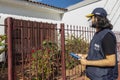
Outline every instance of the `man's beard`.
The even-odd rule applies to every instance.
[[[89,26],[93,28],[96,28],[96,24],[98,23],[90,21],[89,22]]]
[[[96,26],[96,22],[94,23],[92,23],[91,27],[94,28],[98,27]]]

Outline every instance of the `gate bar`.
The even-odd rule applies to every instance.
[[[62,59],[62,74],[63,80],[66,80],[66,69],[65,64],[66,66],[65,61],[65,36],[64,32],[65,34],[64,29],[64,24],[59,25],[61,26],[61,47]]]
[[[12,26],[11,27],[12,23],[12,18],[8,17],[10,18],[7,18],[7,26],[8,24],[7,29],[7,36],[8,50],[8,80],[13,80],[13,73],[12,70],[13,72],[12,66],[13,68],[12,63],[12,30],[11,32],[12,28],[11,30]]]

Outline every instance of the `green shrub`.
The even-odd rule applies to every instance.
[[[73,68],[74,67],[80,63],[78,62],[80,61],[76,60],[69,55],[71,51],[72,52],[73,52],[77,54],[86,54],[88,52],[88,48],[89,44],[88,45],[87,41],[83,40],[85,39],[81,37],[76,37],[72,35],[70,38],[68,37],[65,42],[65,49],[66,53],[65,51],[66,61],[66,68],[69,69]]]
[[[42,48],[38,50],[34,51],[33,50],[32,56],[33,60],[32,61],[32,68],[33,70],[37,70],[37,74],[39,75],[39,79],[37,80],[48,79],[51,77],[51,74],[54,74],[55,71],[58,71],[56,70],[52,70],[56,68],[54,68],[56,65],[56,58],[55,57],[58,53],[59,55],[58,47],[56,43],[52,43],[51,41],[43,41],[42,46]],[[41,76],[44,75],[44,78]]]
[[[0,54],[6,50],[8,48],[3,47],[7,45],[4,41],[7,37],[5,36],[7,35],[0,35],[0,46],[4,48],[0,48]]]

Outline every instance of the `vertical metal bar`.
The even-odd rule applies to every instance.
[[[30,61],[29,68],[30,72],[28,73],[31,74],[31,67],[32,63],[31,65],[32,61],[32,50],[31,41],[32,43],[31,39],[32,41],[31,34],[31,29],[32,29],[30,21],[28,21],[27,24],[28,28],[29,26],[28,35],[28,45],[29,49],[27,50],[31,51],[27,54],[29,54],[28,60]],[[29,79],[31,79],[31,76],[29,76]]]
[[[68,38],[71,34],[69,33],[71,33],[70,30],[70,25],[66,25],[66,26],[65,30],[66,28],[65,33],[67,33]],[[67,74],[66,72],[66,76],[70,76],[71,75],[71,71],[69,70]],[[66,78],[68,79],[69,78],[70,80],[70,77]],[[70,59],[69,62],[70,64]]]
[[[120,61],[118,64],[118,73],[120,73]],[[118,74],[118,80],[120,80],[120,74]]]
[[[13,68],[12,63],[12,18],[8,17],[10,18],[7,18],[7,25],[8,29],[7,31],[7,35],[8,49],[8,80],[13,80],[13,70],[12,66]]]
[[[40,48],[42,48],[42,46],[43,34],[42,34],[44,29],[42,27],[43,25],[41,21],[40,26]]]
[[[61,24],[61,47],[62,51],[61,49],[62,57],[62,74],[63,80],[66,80],[66,74],[65,61],[65,39],[64,28],[64,24]]]
[[[16,77],[17,75],[16,74],[17,72],[15,70],[16,69],[16,64],[15,63],[16,63],[16,54],[14,54],[14,57],[12,57],[13,61],[12,63],[14,66],[13,67],[14,67],[13,74],[14,76],[13,76],[14,80],[16,80]],[[14,53],[15,52],[16,53],[17,52],[15,43],[16,44],[16,40],[15,39],[12,39],[12,42],[15,42],[11,44],[14,45],[15,48],[13,49],[15,51],[11,53]],[[12,25],[12,31],[15,29],[15,26],[17,21],[14,19],[14,24]],[[14,32],[12,33],[12,37],[14,35],[14,36],[18,36],[18,34],[17,33],[18,31],[17,32]],[[14,58],[14,59],[13,59]]]

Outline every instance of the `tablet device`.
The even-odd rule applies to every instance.
[[[70,55],[71,56],[74,58],[79,60],[80,58],[81,57],[75,54],[76,53],[71,52]]]

